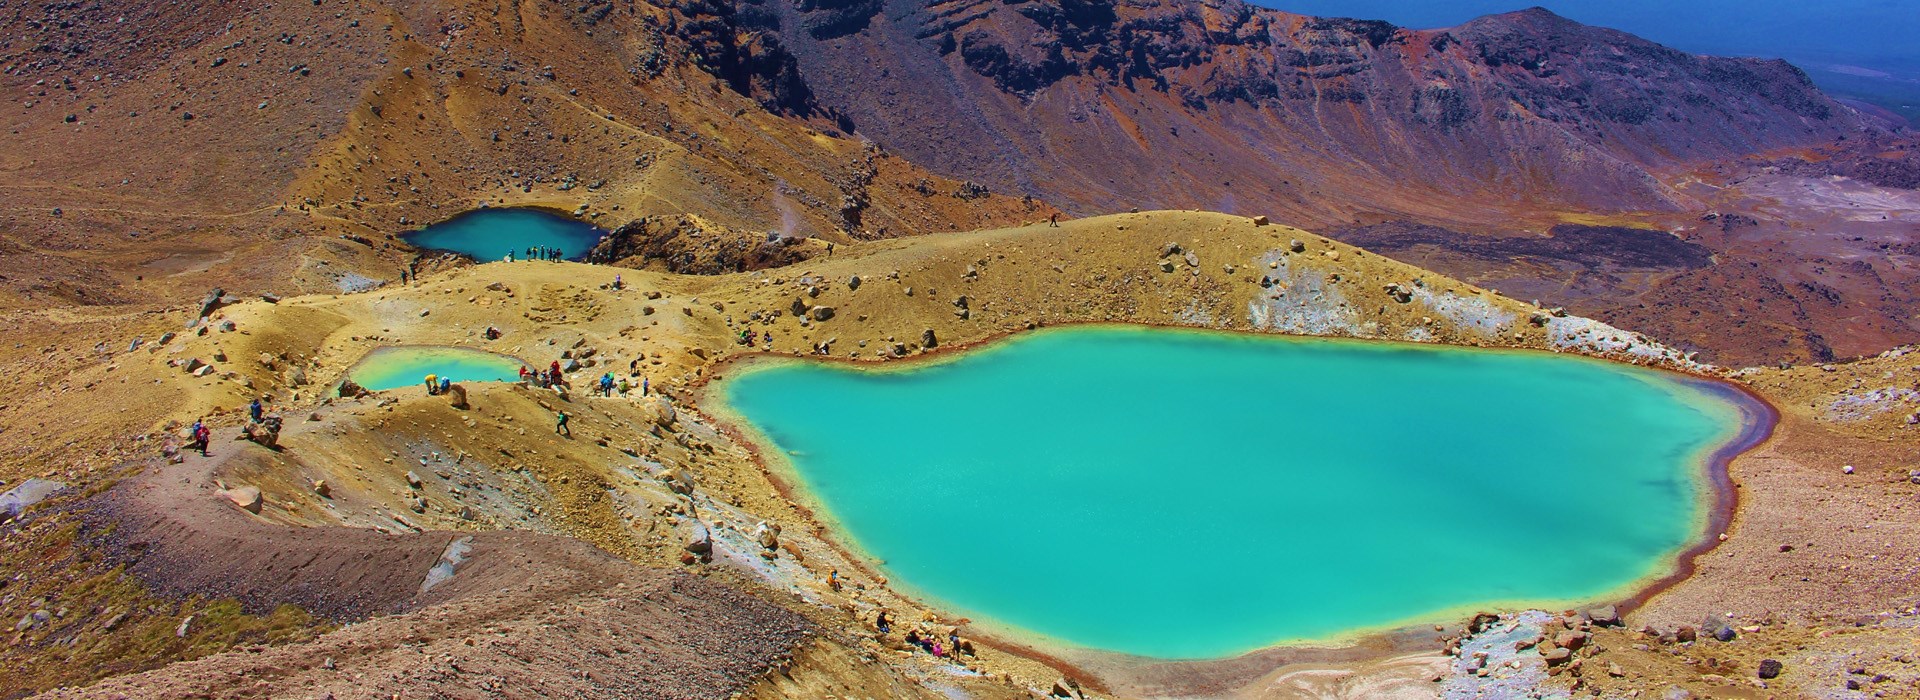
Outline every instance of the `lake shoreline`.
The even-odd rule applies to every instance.
[[[1739,430],[1702,459],[1705,476],[1697,496],[1703,500],[1705,521],[1695,542],[1672,556],[1660,575],[1631,582],[1620,589],[1631,593],[1618,599],[1608,595],[1582,604],[1601,605],[1613,601],[1625,614],[1694,574],[1694,560],[1714,548],[1739,508],[1739,495],[1730,475],[1732,461],[1771,440],[1779,409],[1751,390],[1723,378],[1584,353],[1501,346],[1490,347],[1356,338],[1339,338],[1174,325],[1108,322],[1072,322],[1003,331],[975,341],[940,345],[904,358],[859,359],[752,351],[724,358],[687,389],[697,398],[694,409],[714,419],[714,424],[745,446],[782,497],[795,502],[808,519],[823,528],[839,527],[809,492],[791,482],[798,477],[775,467],[775,461],[793,467],[783,456],[764,453],[772,444],[735,413],[714,390],[746,368],[763,363],[820,362],[875,372],[909,371],[948,362],[972,350],[1037,330],[1079,327],[1154,328],[1267,338],[1280,337],[1418,348],[1457,348],[1555,355],[1670,372],[1681,382],[1721,396],[1740,408]],[[1215,669],[1232,666],[1360,661],[1439,648],[1431,622],[1444,616],[1438,613],[1394,624],[1367,628],[1334,638],[1270,645],[1218,659],[1162,659],[1088,649],[1042,650],[1043,645],[967,621],[970,634],[1018,655],[1075,668],[1075,679],[1085,683],[1099,677],[1092,669]],[[868,555],[855,549],[843,535],[823,538],[876,582],[887,580]],[[925,596],[889,583],[888,591],[916,605],[939,611]],[[1462,608],[1525,609],[1490,602]]]
[[[529,213],[547,217],[556,225],[575,226],[595,232],[595,240],[576,253],[562,250],[568,254],[561,260],[589,264],[585,260],[595,246],[611,234],[611,230],[590,222],[576,218],[569,212],[558,208],[537,204],[509,206],[482,206],[465,210],[412,230],[405,231],[397,235],[398,240],[422,254],[431,253],[455,255],[477,264],[504,262],[504,256],[487,257],[453,248],[420,243],[418,239],[430,236],[430,232],[471,218]],[[523,255],[527,245],[522,244],[501,250]],[[537,231],[531,234],[537,236],[552,235],[551,232]]]

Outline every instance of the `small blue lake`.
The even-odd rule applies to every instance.
[[[607,232],[590,224],[542,210],[525,208],[486,208],[466,212],[422,229],[401,234],[403,240],[418,248],[456,252],[483,262],[504,260],[510,251],[517,260],[528,259],[528,248],[541,246],[559,250],[564,260],[582,260]]]
[[[401,346],[375,349],[349,369],[347,376],[367,390],[380,391],[407,386],[423,385],[425,377],[430,374],[450,379],[453,383],[474,382],[517,382],[519,370],[525,364],[516,358],[468,348],[432,346]]]
[[[1702,541],[1717,493],[1708,463],[1764,435],[1772,413],[1743,393],[1703,380],[1573,356],[1109,326],[1045,329],[932,362],[883,369],[799,360],[769,360],[739,366],[714,388],[711,403],[770,447],[764,451],[848,542],[905,592],[1023,642],[1169,659],[1221,658],[1276,644],[1337,641],[1412,624],[1448,620],[1477,608],[1575,604],[1621,598],[1676,569],[1680,553]]]

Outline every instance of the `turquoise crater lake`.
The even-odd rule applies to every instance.
[[[522,208],[484,208],[466,212],[422,229],[401,234],[403,240],[418,248],[455,252],[482,262],[504,260],[510,251],[518,261],[528,259],[527,248],[539,246],[560,250],[563,260],[583,260],[594,246],[606,235],[605,231],[590,224],[538,209]]]
[[[1676,570],[1683,552],[1703,540],[1716,491],[1708,463],[1752,444],[1771,424],[1770,408],[1723,384],[1585,358],[1549,354],[1107,326],[1043,330],[901,370],[782,359],[746,363],[715,388],[721,409],[755,433],[842,536],[906,592],[1024,642],[1170,659],[1221,658],[1276,644],[1336,640],[1454,615],[1475,607],[1566,604],[1620,598]]]
[[[371,391],[381,391],[408,386],[423,385],[428,374],[447,378],[453,382],[516,382],[524,363],[516,358],[468,348],[433,346],[400,346],[375,349],[348,370],[347,374],[354,382]]]

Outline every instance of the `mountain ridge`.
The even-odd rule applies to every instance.
[[[1446,30],[1405,30],[1380,21],[1306,17],[1225,0],[1041,3],[902,0],[790,4],[743,0],[796,58],[798,76],[823,107],[846,118],[858,133],[938,172],[1053,201],[1078,214],[1141,207],[1273,211],[1296,223],[1344,222],[1365,209],[1420,215],[1448,213],[1423,198],[1474,199],[1496,184],[1534,205],[1607,210],[1673,210],[1681,200],[1649,172],[1766,150],[1817,144],[1877,127],[1818,91],[1800,70],[1782,61],[1693,56],[1618,32],[1579,24],[1539,8],[1485,17]],[[1219,180],[1159,177],[1122,160],[1151,160],[1160,170],[1219,173]],[[1294,169],[1312,174],[1271,184],[1261,174]],[[1381,196],[1383,182],[1408,194]]]

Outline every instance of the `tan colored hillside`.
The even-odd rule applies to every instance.
[[[154,344],[159,332],[181,327],[178,313],[144,320],[143,347],[128,353],[126,336],[84,360],[63,360],[70,348],[103,332],[102,320],[46,315],[18,331],[52,344],[45,365],[13,365],[14,374],[41,380],[12,394],[36,421],[0,433],[7,454],[94,455],[77,463],[8,460],[1,478],[52,477],[105,493],[84,511],[58,511],[78,499],[62,496],[35,511],[4,563],[24,576],[4,592],[0,619],[23,620],[42,608],[62,614],[23,629],[1,655],[10,694],[126,673],[73,696],[169,695],[195,688],[220,697],[517,692],[642,694],[625,679],[674,679],[690,695],[743,691],[759,697],[928,696],[954,686],[978,698],[1047,694],[1063,673],[1094,694],[1235,693],[1250,697],[1428,691],[1447,659],[1432,638],[1413,634],[1388,646],[1333,652],[1307,667],[1294,652],[1265,652],[1221,663],[1151,664],[1096,655],[1055,661],[976,638],[977,655],[949,663],[901,650],[899,633],[876,635],[873,615],[940,632],[955,623],[898,595],[854,562],[702,405],[698,384],[748,349],[733,342],[739,328],[772,333],[772,352],[879,359],[923,354],[929,329],[937,347],[961,346],[1039,325],[1109,321],[1571,350],[1712,372],[1651,341],[1576,317],[1564,317],[1301,231],[1218,214],[1149,212],[1019,228],[853,244],[791,268],[702,278],[559,262],[464,266],[368,293],[244,301],[215,311],[206,328]],[[1920,534],[1890,524],[1915,496],[1896,458],[1911,440],[1894,412],[1856,424],[1813,409],[1886,373],[1900,386],[1907,355],[1858,366],[1750,374],[1745,380],[1787,411],[1781,436],[1735,464],[1743,508],[1727,543],[1702,558],[1699,573],[1637,612],[1631,622],[1668,629],[1722,607],[1765,623],[1750,645],[1713,654],[1738,666],[1763,655],[1816,654],[1837,621],[1882,610],[1903,595],[1904,563],[1877,554],[1913,544]],[[460,345],[508,353],[538,365],[584,357],[574,380],[635,366],[667,399],[603,398],[501,385],[468,385],[469,409],[409,387],[354,400],[335,397],[329,385],[370,348],[400,344]],[[1624,638],[1587,652],[1589,668],[1624,667],[1605,687],[1662,691],[1669,683],[1714,693],[1708,670],[1639,657]],[[242,405],[260,394],[287,420],[279,453],[232,440]],[[164,458],[182,425],[209,414],[220,428],[209,457]],[[467,535],[472,549],[445,584],[421,592],[412,575]],[[1848,638],[1889,660],[1911,634],[1878,623]],[[645,660],[689,648],[720,650],[673,674]],[[251,487],[263,495],[258,516],[231,505],[221,491]],[[553,435],[555,411],[571,414],[572,439]],[[1806,690],[1831,680],[1810,671],[1789,680]],[[347,621],[398,612],[335,630],[321,619]],[[199,378],[183,370],[194,359],[214,367]],[[1857,466],[1849,476],[1832,463],[1843,454]],[[1785,557],[1778,543],[1814,542]],[[348,564],[375,555],[394,566]],[[1874,524],[1872,543],[1849,535]],[[52,435],[73,444],[48,453]]]

